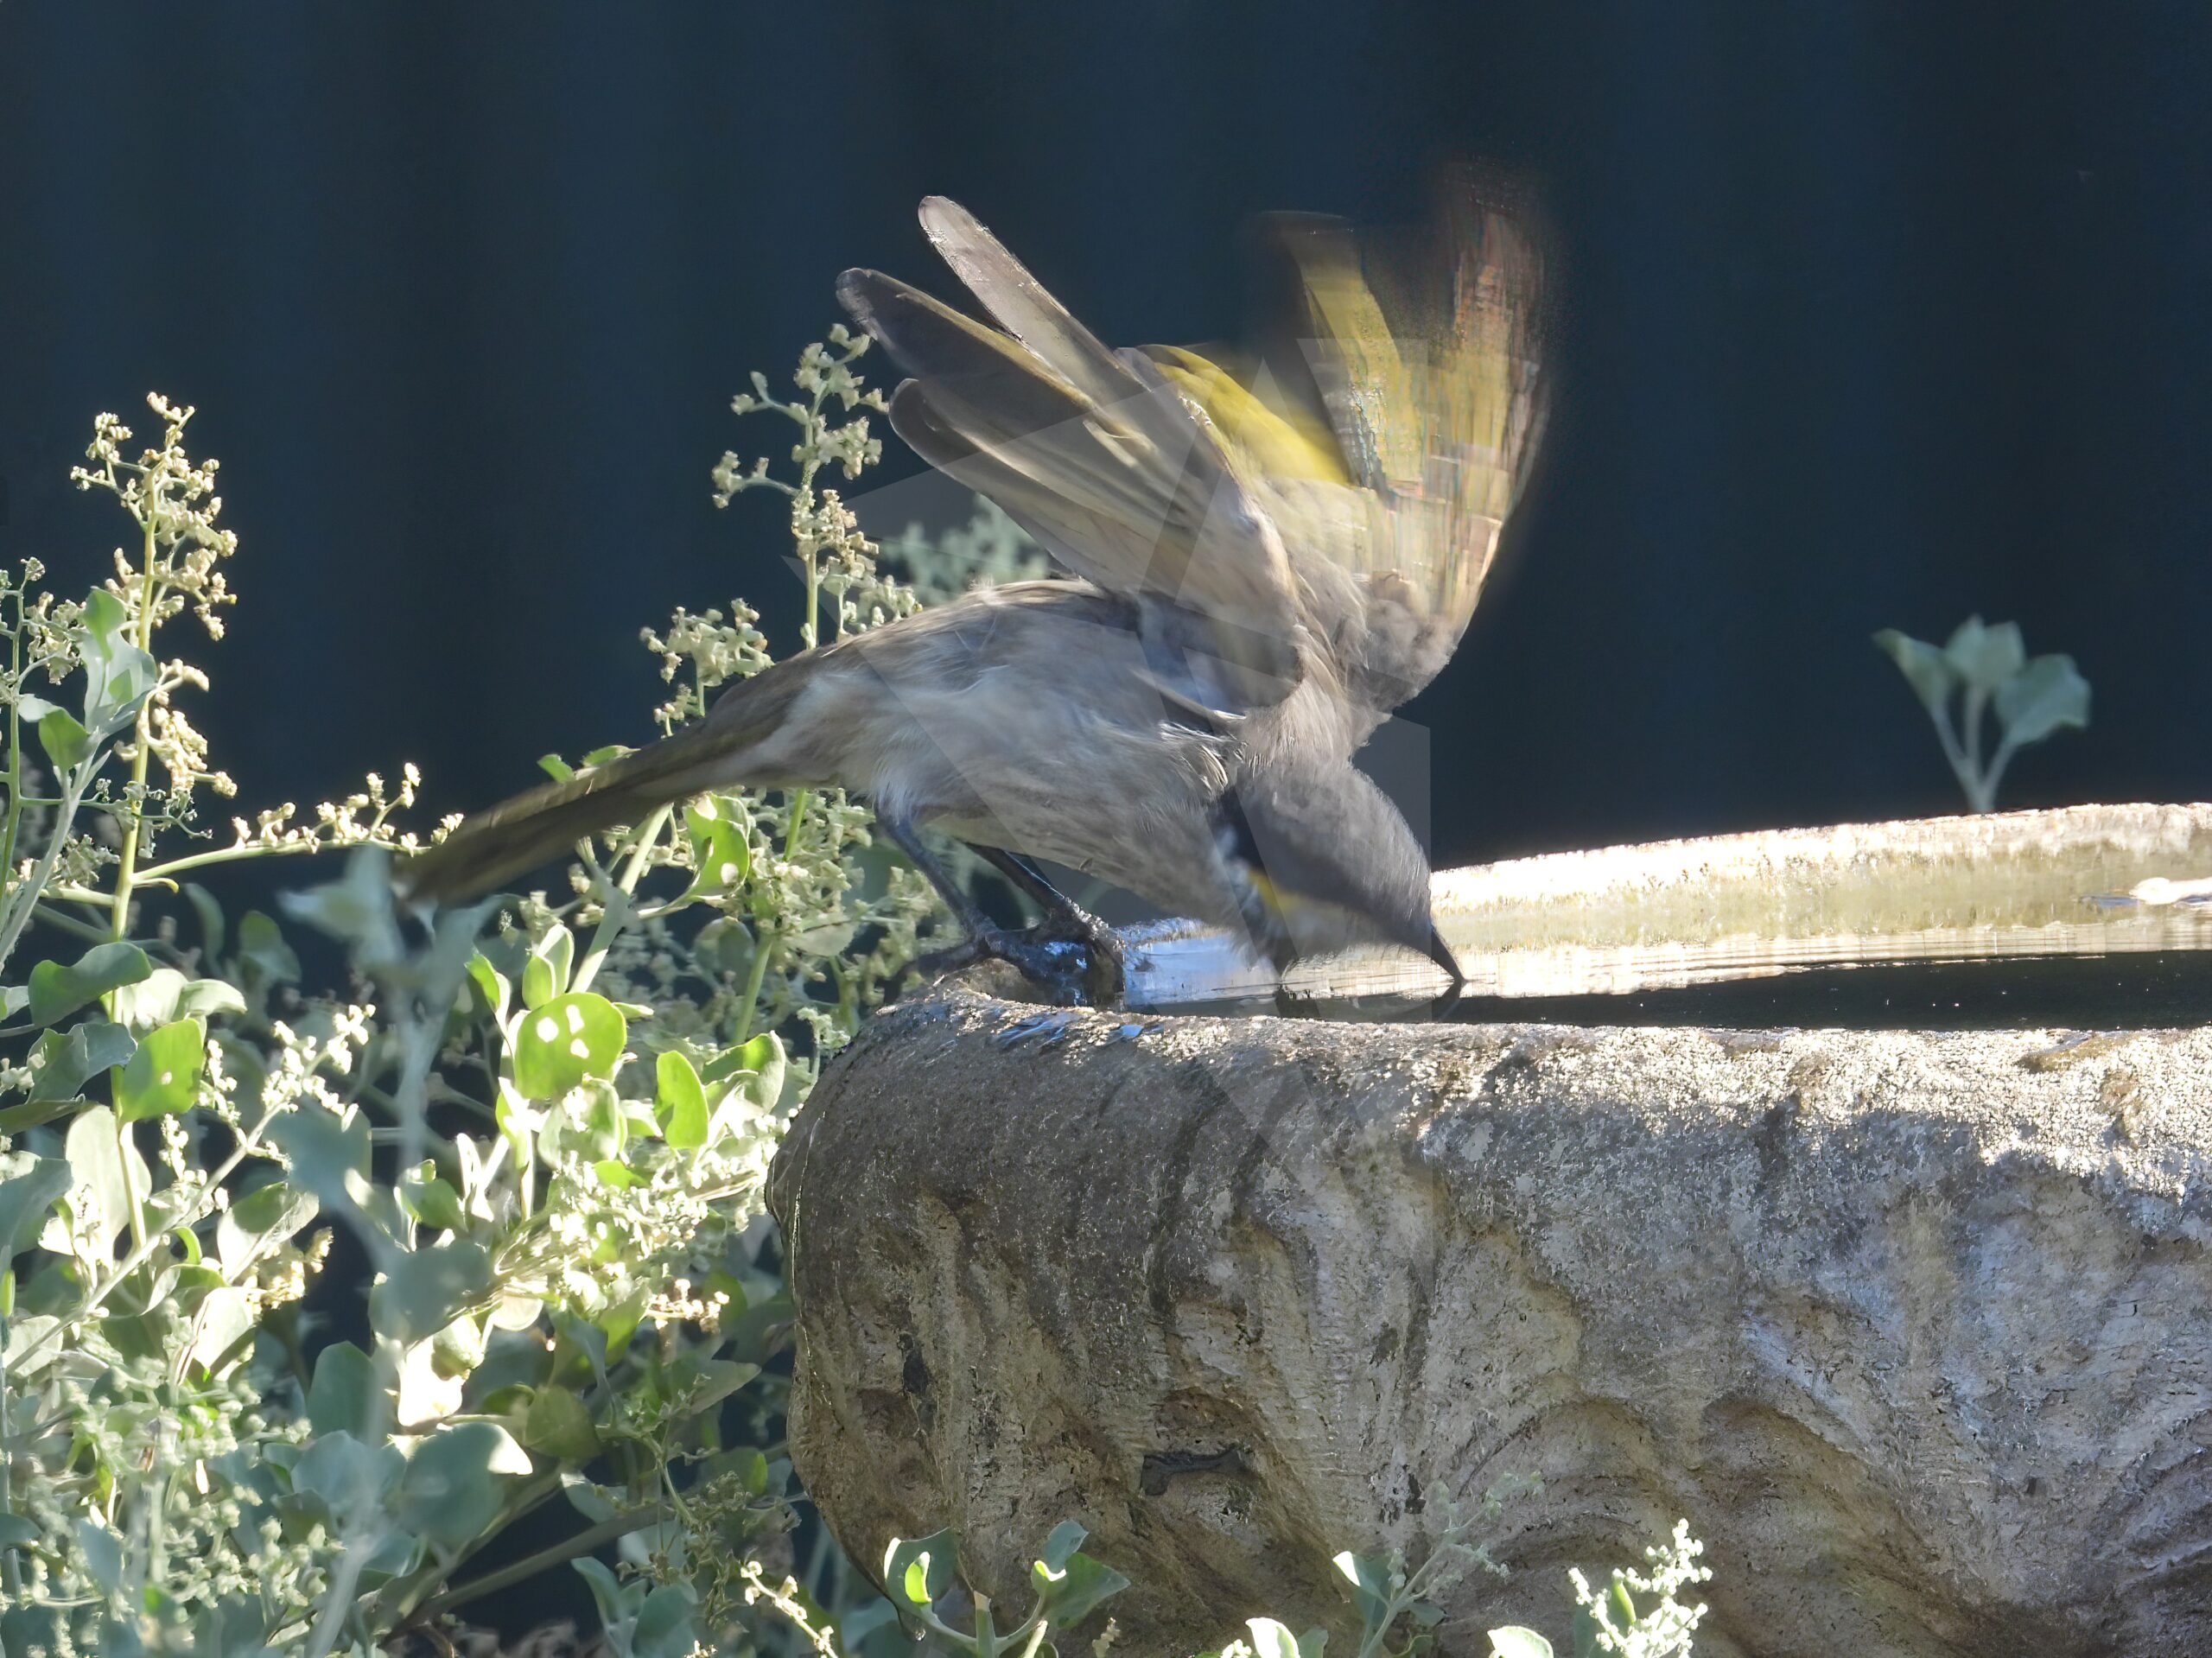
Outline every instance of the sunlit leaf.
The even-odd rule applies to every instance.
[[[1491,1658],[1554,1658],[1554,1647],[1540,1632],[1523,1626],[1505,1626],[1488,1630],[1491,1647]]]
[[[626,1039],[626,1024],[609,1001],[592,992],[575,992],[553,998],[519,1020],[513,1057],[515,1086],[525,1098],[542,1101],[555,1099],[588,1077],[611,1078]]]
[[[1287,1627],[1273,1619],[1256,1616],[1246,1621],[1251,1632],[1251,1645],[1256,1658],[1301,1658],[1297,1638]]]
[[[72,1206],[89,1218],[94,1248],[104,1255],[130,1225],[136,1195],[149,1189],[149,1171],[136,1147],[124,1148],[116,1115],[105,1107],[92,1107],[80,1113],[72,1123],[64,1141],[64,1154],[71,1171]],[[39,1239],[42,1247],[57,1253],[71,1253],[69,1229],[62,1216],[55,1215],[48,1218]]]
[[[195,1102],[206,1058],[205,1026],[196,1018],[186,1018],[165,1025],[148,1034],[119,1074],[114,1089],[118,1115],[124,1123],[181,1112]]]
[[[892,1591],[892,1599],[912,1610],[926,1607],[950,1589],[957,1575],[957,1549],[952,1531],[946,1529],[912,1541],[893,1539],[885,1556],[884,1581]]]
[[[97,945],[71,965],[42,961],[33,967],[29,975],[28,1010],[34,1023],[49,1026],[118,988],[139,982],[154,972],[153,963],[139,946],[123,940]]]
[[[1053,1627],[1069,1631],[1077,1627],[1101,1604],[1130,1586],[1127,1578],[1084,1553],[1070,1552],[1058,1568],[1047,1569],[1041,1560],[1033,1566],[1033,1584]]]
[[[56,708],[44,716],[38,723],[38,735],[42,747],[58,772],[65,773],[83,764],[92,752],[93,741],[84,726],[65,710]]]
[[[709,1113],[702,1082],[688,1057],[672,1049],[659,1055],[656,1063],[656,1117],[662,1136],[668,1145],[677,1149],[693,1149],[705,1143],[709,1134]]]
[[[114,1020],[137,1033],[187,1016],[207,1017],[245,1011],[245,999],[234,987],[219,979],[191,979],[174,968],[156,968],[140,981],[116,989],[110,1006]]]

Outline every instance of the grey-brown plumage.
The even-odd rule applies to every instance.
[[[980,324],[893,278],[855,270],[839,281],[841,302],[910,375],[890,403],[893,429],[935,467],[997,502],[1072,575],[985,591],[773,666],[728,691],[698,726],[575,779],[537,790],[470,820],[411,867],[416,893],[449,898],[493,887],[559,854],[581,837],[708,788],[836,785],[861,794],[905,847],[923,823],[979,846],[1080,868],[1177,912],[1234,928],[1276,963],[1363,942],[1396,943],[1450,964],[1429,920],[1427,864],[1405,822],[1351,761],[1376,724],[1435,674],[1457,645],[1525,473],[1539,427],[1540,261],[1518,218],[1461,192],[1419,247],[1390,254],[1332,220],[1274,220],[1268,242],[1291,274],[1296,324],[1238,365],[1174,348],[1109,350],[1086,331],[963,209],[937,197],[923,204],[925,230],[999,327]],[[946,893],[971,929],[985,924],[955,892]]]

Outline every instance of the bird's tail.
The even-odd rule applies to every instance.
[[[759,780],[741,776],[734,763],[744,750],[775,727],[805,678],[812,654],[771,668],[726,691],[705,719],[683,731],[564,781],[548,783],[470,816],[442,842],[415,858],[399,874],[409,897],[430,901],[462,901],[498,888],[521,874],[563,857],[583,838],[619,824],[633,824],[657,808],[709,789]]]

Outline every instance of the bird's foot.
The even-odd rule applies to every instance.
[[[1085,938],[1062,937],[1039,933],[1016,933],[994,928],[976,933],[957,945],[917,958],[911,969],[918,979],[928,980],[993,959],[1010,963],[1057,1006],[1107,1006],[1120,1001],[1123,981],[1119,943],[1108,933],[1104,947]]]

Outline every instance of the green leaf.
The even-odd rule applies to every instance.
[[[118,1077],[115,1087],[115,1102],[119,1119],[124,1123],[184,1111],[195,1102],[206,1059],[205,1026],[196,1018],[186,1018],[164,1026],[147,1035]]]
[[[382,1443],[391,1417],[388,1393],[379,1384],[374,1363],[360,1347],[350,1343],[338,1343],[324,1349],[317,1358],[307,1403],[310,1424],[318,1436],[344,1432],[365,1443]]]
[[[575,992],[553,998],[520,1020],[513,1054],[515,1086],[526,1099],[554,1100],[588,1077],[611,1078],[626,1039],[626,1024],[609,1001],[592,992]]]
[[[742,921],[726,916],[719,917],[701,929],[694,942],[694,952],[709,969],[719,972],[742,984],[747,978],[755,949],[753,935]]]
[[[722,892],[741,886],[751,873],[751,850],[746,831],[729,817],[726,804],[715,796],[703,797],[685,809],[686,830],[697,868],[690,893]]]
[[[86,630],[81,652],[86,675],[86,719],[94,729],[116,728],[136,715],[138,703],[156,687],[159,673],[153,657],[130,638],[130,619],[122,602],[103,589],[89,594],[83,614]]]
[[[504,1024],[512,992],[508,981],[498,972],[487,957],[480,951],[471,956],[466,970],[480,992],[496,1022]]]
[[[1967,685],[1991,693],[2020,670],[2025,660],[2022,635],[2016,623],[1986,625],[1976,615],[1960,626],[1946,645],[1944,654],[1953,670]]]
[[[79,1558],[88,1575],[108,1594],[114,1595],[122,1580],[124,1560],[123,1538],[92,1519],[79,1519],[76,1527]]]
[[[194,1314],[195,1330],[188,1356],[210,1375],[219,1375],[222,1361],[243,1348],[256,1326],[252,1312],[242,1292],[227,1285],[208,1289]]]
[[[64,1153],[72,1172],[73,1204],[91,1219],[95,1251],[104,1255],[111,1250],[114,1240],[130,1227],[135,1196],[149,1190],[149,1172],[135,1147],[129,1149],[127,1162],[117,1118],[106,1107],[92,1107],[80,1113],[72,1123],[64,1141]],[[67,1225],[60,1216],[49,1217],[41,1238],[41,1246],[56,1253],[73,1253]]]
[[[2036,657],[1997,691],[1993,703],[2007,741],[2016,746],[2040,740],[2061,727],[2086,728],[2089,722],[2090,688],[2069,655],[2051,654]]]
[[[1491,1658],[1554,1658],[1553,1645],[1541,1633],[1523,1626],[1505,1626],[1487,1631],[1491,1645]]]
[[[690,1059],[682,1052],[671,1050],[659,1055],[656,1064],[656,1119],[665,1143],[676,1149],[692,1149],[707,1143],[709,1115],[702,1082]]]
[[[702,1073],[704,1083],[718,1102],[709,1138],[715,1139],[729,1125],[736,1107],[749,1106],[757,1110],[772,1109],[780,1100],[787,1073],[787,1062],[780,1039],[774,1032],[761,1032],[742,1045],[714,1058]]]
[[[226,919],[219,901],[207,888],[196,883],[185,882],[181,888],[193,906],[200,929],[205,959],[212,962],[221,955],[226,940]]]
[[[268,1138],[289,1159],[294,1184],[315,1194],[325,1207],[342,1215],[355,1204],[356,1181],[365,1182],[370,1165],[370,1126],[365,1115],[357,1110],[348,1119],[313,1100],[303,1100],[297,1108],[277,1117],[268,1130]]]
[[[1071,1519],[1059,1523],[1049,1535],[1040,1553],[1040,1563],[1050,1573],[1060,1571],[1088,1536],[1087,1529]]]
[[[111,1003],[112,1018],[137,1033],[185,1016],[209,1017],[214,1014],[245,1012],[245,1001],[236,988],[219,979],[191,980],[174,968],[156,968],[142,981],[117,989]]]
[[[1572,1617],[1571,1627],[1575,1658],[1600,1658],[1601,1650],[1598,1642],[1601,1629],[1594,1616],[1586,1606],[1577,1605]]]
[[[564,928],[556,927],[542,938],[524,959],[521,982],[524,1007],[537,1009],[561,993],[569,982],[574,951],[573,936]]]
[[[1248,1627],[1251,1632],[1251,1645],[1256,1658],[1301,1658],[1298,1640],[1287,1627],[1273,1619],[1262,1617],[1248,1619]]]
[[[396,1516],[408,1530],[452,1548],[477,1540],[498,1518],[507,1493],[507,1480],[532,1472],[529,1456],[504,1427],[488,1421],[472,1421],[446,1428],[422,1442],[408,1461],[394,1504]]]
[[[402,1209],[419,1224],[439,1230],[459,1232],[466,1229],[467,1218],[460,1194],[451,1183],[435,1173],[435,1165],[426,1161],[416,1174],[402,1178],[397,1189]]]
[[[592,1591],[603,1627],[617,1627],[630,1615],[625,1602],[624,1587],[611,1569],[600,1560],[585,1556],[569,1563],[584,1578]]]
[[[86,727],[67,711],[57,708],[46,715],[38,723],[38,734],[41,744],[58,773],[67,773],[82,764],[93,751],[93,742]]]
[[[1334,1558],[1333,1564],[1352,1585],[1355,1604],[1363,1620],[1363,1641],[1372,1639],[1387,1627],[1393,1596],[1391,1560],[1382,1555],[1356,1555],[1346,1550]]]
[[[72,1184],[71,1166],[64,1159],[36,1157],[27,1153],[10,1153],[0,1158],[0,1168],[7,1177],[0,1179],[0,1274],[6,1274],[17,1250],[29,1248],[43,1226],[48,1211],[68,1192]]]
[[[24,1547],[38,1542],[42,1534],[41,1528],[34,1521],[24,1516],[11,1513],[0,1512],[0,1547]]]
[[[290,1470],[293,1491],[314,1498],[324,1514],[340,1527],[373,1516],[404,1476],[408,1465],[397,1447],[388,1445],[370,1445],[344,1429],[321,1433],[308,1445]]]
[[[302,971],[296,954],[283,937],[276,921],[259,911],[249,911],[239,919],[238,931],[239,961],[253,967],[270,983],[296,982]]]
[[[574,769],[556,753],[549,753],[539,757],[537,764],[555,782],[566,782],[571,780],[575,775]]]
[[[242,1267],[261,1251],[291,1237],[315,1217],[320,1206],[314,1195],[296,1190],[280,1179],[270,1179],[234,1202],[221,1214],[217,1225],[217,1257],[226,1276],[233,1280]]]
[[[884,1579],[895,1603],[910,1610],[924,1610],[950,1588],[957,1572],[957,1548],[953,1533],[947,1528],[912,1542],[893,1539],[885,1556]]]
[[[125,940],[96,945],[70,967],[43,961],[31,969],[28,1010],[34,1023],[49,1026],[119,987],[137,983],[153,973],[153,963],[140,947]]]
[[[86,1020],[73,1026],[67,1034],[48,1030],[35,1045],[29,1060],[33,1075],[29,1093],[31,1103],[66,1101],[76,1096],[93,1075],[127,1064],[137,1044],[120,1025],[106,1021]],[[12,1112],[0,1112],[0,1132],[14,1132],[44,1118],[21,1120]]]
[[[371,1291],[368,1311],[375,1331],[404,1345],[431,1337],[446,1327],[466,1308],[488,1296],[493,1277],[490,1259],[482,1246],[467,1239],[456,1239],[394,1255],[387,1266],[385,1275]]]
[[[1617,1572],[1612,1579],[1607,1598],[1612,1619],[1624,1629],[1634,1629],[1640,1619],[1629,1589]]]
[[[1873,643],[1893,660],[1924,706],[1933,714],[1942,711],[1956,683],[1956,675],[1943,651],[1933,644],[1910,638],[1896,629],[1885,629],[1873,635]]]
[[[631,1658],[687,1658],[699,1642],[693,1622],[694,1604],[689,1588],[676,1585],[656,1585],[646,1596],[630,1636]]]
[[[1099,1605],[1129,1587],[1129,1579],[1089,1555],[1077,1551],[1070,1553],[1057,1572],[1040,1560],[1033,1566],[1033,1585],[1051,1623],[1057,1629],[1073,1630]]]
[[[598,1453],[601,1443],[588,1410],[577,1395],[556,1383],[539,1388],[530,1404],[523,1426],[523,1441],[533,1451],[559,1459],[582,1463]]]

